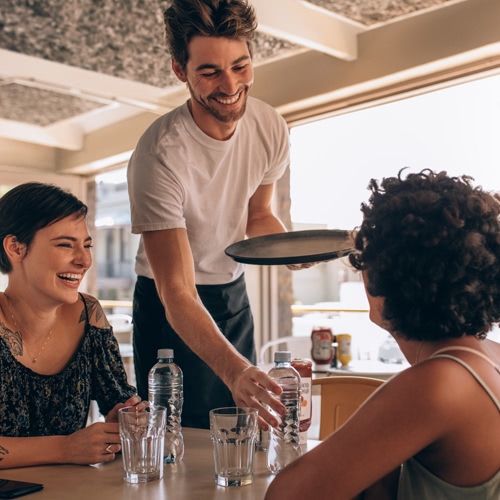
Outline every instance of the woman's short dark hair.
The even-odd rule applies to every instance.
[[[239,40],[245,40],[252,56],[252,42],[257,25],[255,10],[246,0],[173,0],[171,6],[164,11],[164,18],[167,46],[172,57],[181,67],[184,72],[189,58],[188,45],[193,36],[218,37],[224,37]]]
[[[398,177],[384,178],[380,184],[373,178],[368,186],[372,193],[368,203],[361,206],[364,218],[356,237],[356,252],[350,255],[350,262],[354,267],[367,272],[367,289],[370,295],[385,297],[383,316],[389,322],[394,332],[409,340],[433,340],[471,335],[484,338],[493,324],[500,322],[500,232],[499,221],[500,205],[495,198],[478,187],[472,187],[470,176],[450,177],[444,172],[436,173],[424,169],[421,173],[409,174],[404,180],[400,170]]]
[[[0,198],[0,273],[8,273],[13,269],[2,244],[6,236],[14,235],[19,243],[26,245],[27,252],[37,231],[67,217],[72,215],[76,218],[87,217],[87,206],[72,194],[54,185],[35,182],[29,182],[13,188]]]

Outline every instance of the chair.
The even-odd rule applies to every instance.
[[[117,313],[107,314],[107,319],[113,328],[113,332],[119,344],[120,351],[129,384],[135,386],[136,384],[133,359],[132,334],[132,317],[127,314]]]
[[[366,377],[350,376],[336,376],[319,378],[313,380],[313,386],[321,385],[321,406],[319,439],[324,440],[344,423],[380,385],[384,384],[384,380]]]
[[[129,314],[116,313],[107,314],[108,321],[113,328],[113,332],[119,343],[131,343],[132,333],[132,318]]]
[[[275,346],[282,345],[286,346],[281,349],[291,351],[293,357],[311,357],[311,338],[303,336],[286,336],[266,342],[260,349],[259,353],[258,364],[262,365],[266,364],[265,358],[267,350]],[[272,358],[271,360],[268,362],[272,362]]]

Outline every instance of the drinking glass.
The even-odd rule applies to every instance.
[[[127,482],[134,483],[148,482],[163,478],[163,453],[166,422],[166,408],[159,406],[154,406],[139,410],[135,406],[119,408],[118,414],[124,473],[124,478]]]
[[[227,407],[214,409],[209,412],[211,435],[213,446],[215,469],[215,481],[220,486],[243,486],[252,483],[255,445],[257,434],[258,410],[251,408]]]

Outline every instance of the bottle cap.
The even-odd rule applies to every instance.
[[[277,362],[283,362],[290,361],[291,359],[291,352],[289,351],[276,351],[274,354],[274,361]]]
[[[173,349],[158,349],[157,354],[158,359],[163,358],[172,358],[174,357],[174,353]]]

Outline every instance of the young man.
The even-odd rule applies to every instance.
[[[268,390],[277,395],[282,389],[254,364],[256,360],[252,318],[246,292],[242,266],[223,254],[227,246],[244,238],[286,231],[283,225],[272,213],[271,204],[275,181],[281,177],[289,162],[288,130],[285,121],[272,107],[248,96],[253,80],[251,42],[257,25],[254,10],[246,0],[175,0],[165,13],[166,34],[174,72],[189,87],[190,99],[183,105],[160,118],[144,133],[129,163],[128,176],[133,232],[143,234],[135,265],[138,276],[134,297],[134,354],[138,391],[142,398],[147,398],[147,373],[155,362],[158,348],[174,348],[176,361],[184,372],[184,405],[182,419],[184,426],[208,428],[208,413],[211,408],[234,405],[256,407],[261,417],[273,426],[277,419],[262,405],[267,404],[277,412],[284,413],[284,407]]]

